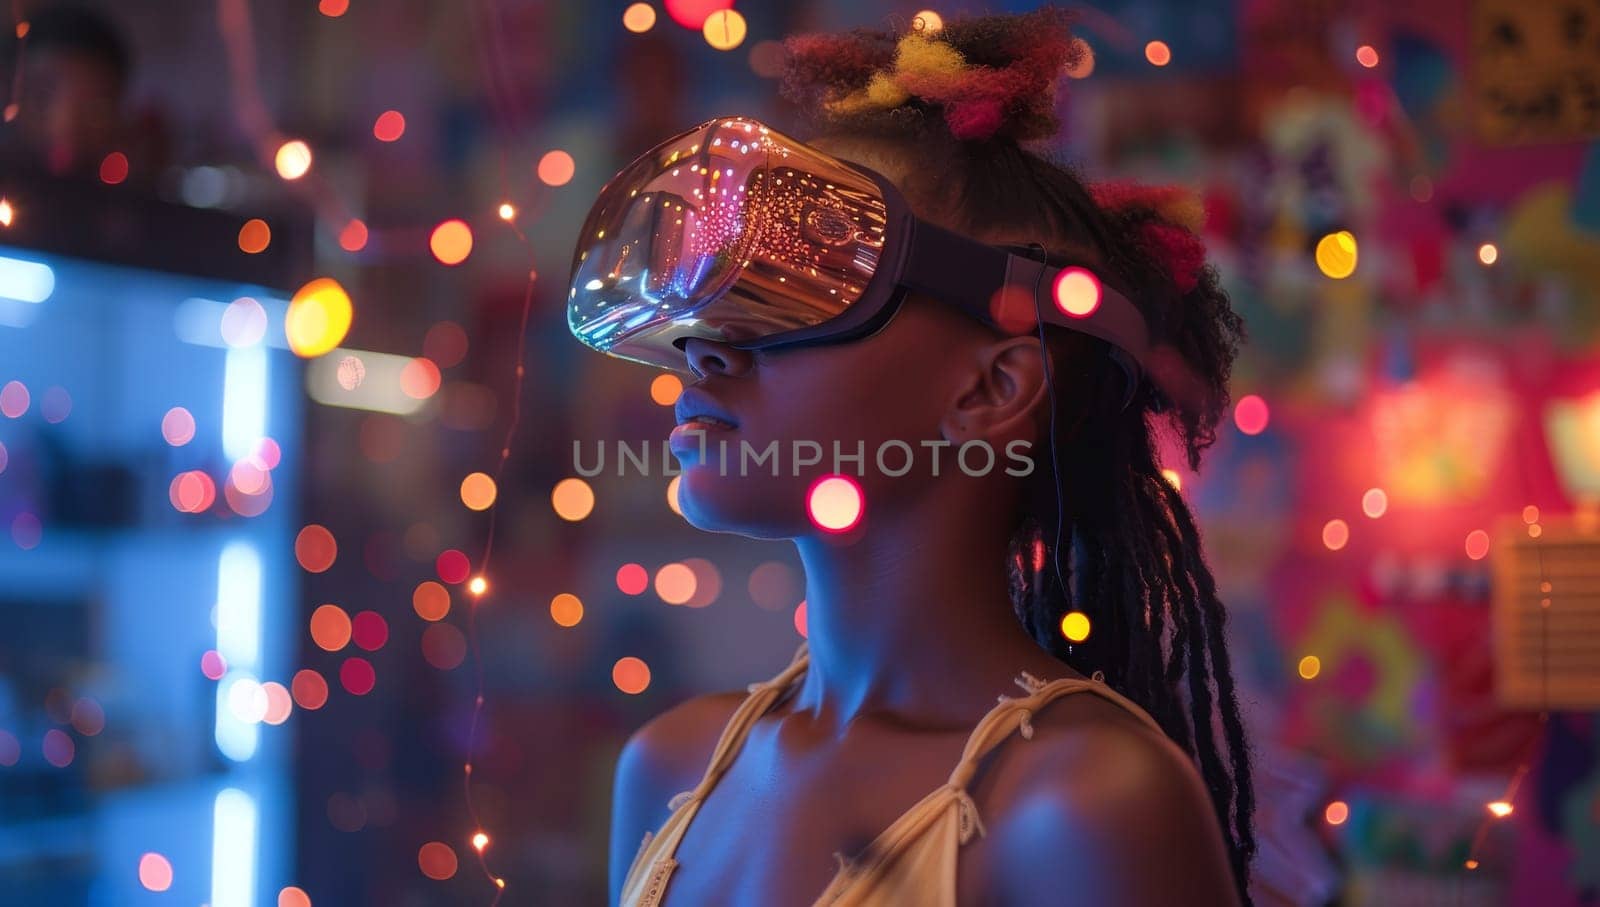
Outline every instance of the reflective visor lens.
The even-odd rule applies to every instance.
[[[720,118],[687,131],[636,160],[607,184],[588,217],[575,252],[568,308],[569,328],[586,345],[615,356],[680,370],[686,367],[680,340],[691,336],[735,342],[772,338],[833,319],[865,295],[884,248],[888,209],[882,193],[870,177],[747,118]]]

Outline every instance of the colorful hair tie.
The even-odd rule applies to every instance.
[[[1205,222],[1204,205],[1196,194],[1184,187],[1176,185],[1146,185],[1128,181],[1111,181],[1092,185],[1089,190],[1095,202],[1103,209],[1124,214],[1143,215],[1137,227],[1140,243],[1147,252],[1165,267],[1180,292],[1186,294],[1195,289],[1206,262],[1206,250],[1198,234]]]

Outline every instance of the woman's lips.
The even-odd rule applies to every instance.
[[[710,449],[712,442],[712,436],[733,432],[737,427],[714,417],[696,416],[675,426],[669,436],[669,446],[676,453],[682,452],[698,454],[704,449]]]

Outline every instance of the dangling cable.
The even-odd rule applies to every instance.
[[[1045,329],[1045,321],[1039,295],[1045,270],[1048,266],[1048,250],[1043,244],[1036,241],[1028,244],[1030,249],[1037,247],[1040,253],[1039,266],[1032,295],[1035,308],[1036,321],[1050,404],[1049,433],[1050,462],[1056,497],[1056,512],[1055,541],[1052,547],[1052,560],[1057,579],[1070,609],[1072,602],[1072,595],[1060,559],[1064,526],[1064,493],[1059,466],[1056,425],[1057,404],[1056,391]],[[1072,653],[1072,643],[1068,641],[1068,655]]]

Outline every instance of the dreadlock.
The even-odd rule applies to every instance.
[[[1196,762],[1226,837],[1237,891],[1247,905],[1249,868],[1255,848],[1250,760],[1224,635],[1226,617],[1188,505],[1162,471],[1156,455],[1156,431],[1168,427],[1195,469],[1229,403],[1227,383],[1244,328],[1193,235],[1163,216],[1151,193],[1128,192],[1125,185],[1098,192],[1072,169],[1023,146],[1058,132],[1053,93],[1057,78],[1087,51],[1071,34],[1068,14],[1048,7],[1029,14],[953,20],[934,33],[867,31],[789,38],[784,94],[821,122],[823,134],[813,143],[846,157],[892,164],[902,191],[921,217],[994,242],[1036,242],[1052,253],[1089,259],[1142,310],[1161,355],[1152,381],[1142,381],[1125,407],[1125,378],[1103,341],[1070,331],[1045,329],[1056,402],[1050,419],[1055,463],[1041,463],[1011,541],[1011,594],[1018,618],[1042,647],[1083,673],[1102,672],[1107,683],[1143,707]],[[1096,632],[1083,643],[1068,643],[1058,628],[1069,611],[1085,612]]]

